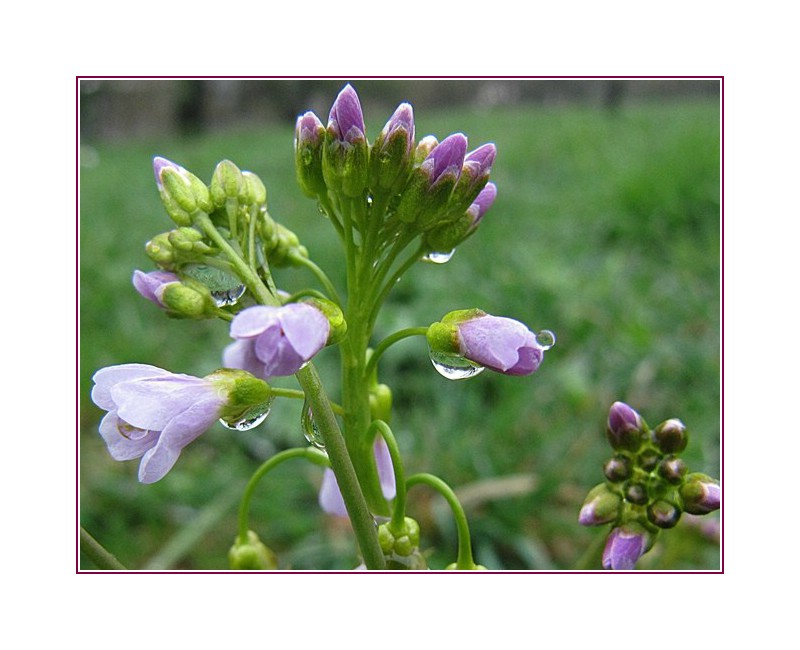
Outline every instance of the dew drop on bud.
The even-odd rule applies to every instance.
[[[453,256],[455,252],[455,248],[448,252],[435,252],[433,251],[428,253],[422,257],[422,261],[437,264],[443,264],[448,262]]]
[[[324,440],[314,419],[312,411],[306,400],[304,403],[301,414],[301,426],[304,436],[308,442],[319,449],[324,450],[325,446]]]
[[[482,372],[486,368],[457,355],[451,355],[433,350],[429,348],[429,355],[434,368],[444,377],[451,380],[458,380],[470,378]]]
[[[536,334],[536,338],[538,343],[544,350],[548,350],[554,346],[556,341],[555,334],[551,331],[545,329]]]
[[[266,419],[270,412],[273,400],[271,399],[260,405],[251,408],[245,412],[243,416],[236,420],[230,420],[220,419],[220,423],[227,429],[238,431],[248,431],[258,426]]]
[[[225,290],[216,290],[210,292],[213,299],[218,307],[232,306],[236,304],[246,291],[245,285],[238,285],[240,286]]]

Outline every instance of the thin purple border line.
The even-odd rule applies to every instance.
[[[724,203],[724,75],[666,75],[644,76],[635,75],[585,76],[450,76],[343,76],[336,75],[322,76],[293,75],[273,76],[154,76],[142,75],[130,76],[78,75],[76,79],[76,290],[76,478],[76,574],[102,575],[107,574],[229,574],[233,575],[262,574],[320,575],[329,574],[338,575],[379,574],[396,575],[409,574],[462,574],[468,572],[431,570],[422,572],[416,571],[260,571],[244,572],[220,570],[216,571],[142,571],[132,570],[120,571],[80,570],[80,549],[79,542],[80,520],[80,342],[80,306],[79,295],[80,265],[80,82],[84,79],[112,79],[116,80],[137,79],[253,79],[265,80],[282,79],[360,79],[364,80],[403,79],[448,80],[452,79],[471,80],[501,79],[516,80],[559,79],[585,80],[594,79],[630,79],[639,80],[662,79],[684,80],[695,79],[717,79],[720,83],[720,311],[720,341],[721,347],[720,370],[720,481],[723,482],[724,472]],[[521,571],[515,570],[469,572],[476,575],[485,574],[496,574],[615,575],[647,575],[700,574],[709,575],[724,574],[724,502],[720,506],[720,570],[620,571],[612,572],[603,570],[583,571]]]

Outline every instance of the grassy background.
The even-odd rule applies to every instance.
[[[492,569],[572,569],[606,530],[579,527],[576,516],[587,490],[602,480],[601,465],[610,453],[602,435],[608,407],[617,398],[632,404],[653,425],[671,416],[683,419],[693,435],[685,456],[692,470],[720,476],[720,323],[719,104],[699,101],[628,105],[613,111],[582,107],[458,109],[417,114],[417,136],[464,131],[473,146],[492,140],[500,151],[492,174],[500,196],[479,230],[445,266],[418,264],[396,288],[379,322],[376,340],[401,327],[429,324],[450,310],[475,306],[554,331],[559,339],[537,374],[523,379],[488,373],[464,382],[447,382],[432,369],[421,339],[400,342],[383,358],[381,380],[393,387],[395,406],[393,427],[406,459],[406,472],[430,471],[473,494],[467,503],[477,561]],[[186,138],[104,145],[84,151],[81,175],[80,518],[84,526],[129,568],[223,569],[236,530],[235,515],[241,488],[263,458],[303,442],[297,402],[279,402],[264,425],[248,433],[232,433],[218,425],[186,449],[176,467],[159,483],[146,486],[136,482],[136,462],[116,463],[108,455],[96,429],[102,413],[89,399],[92,375],[99,367],[136,361],[200,376],[217,369],[228,334],[223,322],[172,322],[134,292],[129,280],[134,268],[151,269],[143,243],[172,226],[159,205],[150,167],[152,155],[166,155],[208,180],[216,162],[226,157],[261,176],[268,189],[271,215],[298,233],[316,261],[342,286],[337,237],[293,182],[291,125]],[[323,516],[315,503],[321,470],[298,462],[282,466],[261,485],[253,504],[251,525],[279,556],[282,568],[312,569],[351,568],[357,559],[346,524]],[[640,563],[641,569],[718,569],[720,545],[707,531],[685,517]],[[410,492],[409,514],[420,521],[431,567],[441,568],[455,558],[455,530],[444,502],[419,487]],[[330,393],[337,396],[337,353],[331,348],[317,358]],[[309,274],[295,270],[277,273],[280,286],[290,291],[314,283]],[[389,116],[365,114],[372,138]],[[505,477],[498,494],[490,480]]]

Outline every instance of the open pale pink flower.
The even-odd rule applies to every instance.
[[[95,404],[107,412],[100,424],[99,430],[113,459],[122,461],[140,458],[139,480],[144,483],[152,483],[163,478],[176,462],[183,448],[207,430],[219,419],[221,411],[227,402],[227,394],[215,381],[170,372],[153,366],[141,364],[126,364],[100,369],[93,377],[95,384],[91,396]]]
[[[320,310],[307,303],[293,303],[278,307],[258,305],[242,310],[231,322],[230,335],[237,340],[224,350],[223,362],[226,367],[246,370],[255,376],[263,379],[294,374],[326,345],[330,330],[330,323]]]

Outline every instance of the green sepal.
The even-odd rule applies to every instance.
[[[302,300],[302,302],[312,305],[326,317],[329,323],[330,327],[327,345],[332,345],[341,341],[346,335],[348,327],[342,309],[335,303],[327,299],[319,297],[310,297]]]
[[[201,319],[217,317],[219,310],[207,287],[190,279],[179,282],[168,283],[163,286],[159,297],[160,301],[165,307],[170,315],[181,318]]]
[[[234,421],[238,419],[254,406],[259,406],[268,402],[272,399],[272,390],[268,383],[254,376],[248,372],[240,369],[222,368],[204,377],[215,383],[220,391],[227,396],[227,402],[221,411],[221,418],[230,421]]]
[[[317,127],[316,137],[295,142],[295,169],[297,182],[304,194],[310,198],[314,198],[325,193],[327,188],[323,175],[323,144],[325,136],[325,128],[320,123]]]
[[[451,311],[438,322],[431,324],[428,328],[426,336],[430,349],[434,351],[449,355],[456,355],[461,353],[460,342],[457,325],[462,322],[485,316],[486,312],[476,308]]]
[[[368,184],[369,172],[369,147],[365,138],[360,138],[354,142],[350,143],[338,140],[330,129],[326,134],[322,156],[322,174],[328,189],[351,198],[361,197]]]
[[[396,129],[388,139],[379,135],[370,151],[369,162],[370,167],[369,182],[370,187],[374,190],[380,189],[388,193],[399,191],[406,185],[413,162],[408,150],[409,132],[401,127]]]

